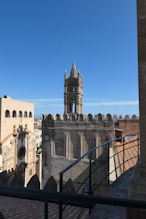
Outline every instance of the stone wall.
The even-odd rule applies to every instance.
[[[136,115],[132,115],[131,119],[129,115],[126,115],[124,119],[121,118],[123,117],[119,117],[116,122],[115,127],[117,129],[121,129],[122,133],[123,137],[124,136],[131,133],[136,132],[140,131],[139,130],[139,119]]]
[[[101,144],[110,139],[114,138],[115,134],[114,123],[110,114],[107,114],[105,118],[100,114],[94,116],[90,114],[86,116],[81,114],[80,115],[72,114],[68,114],[60,115],[58,114],[54,115],[48,114],[50,115],[43,115],[42,128],[42,156],[43,178],[43,184],[45,184],[48,178],[52,175],[57,181],[59,178],[59,172],[83,155],[92,148]],[[81,172],[85,171],[88,167],[89,157],[93,160],[97,159],[101,155],[101,151],[97,150],[94,151],[82,161],[78,164],[77,168],[71,170],[71,172],[64,178],[65,182],[71,176],[73,180],[80,176]]]

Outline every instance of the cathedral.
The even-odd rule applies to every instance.
[[[114,138],[114,123],[112,119],[110,114],[107,114],[105,119],[102,114],[98,113],[99,114],[93,116],[92,114],[84,115],[82,111],[83,109],[83,78],[80,74],[76,69],[75,63],[73,63],[69,76],[67,78],[67,72],[65,72],[64,79],[64,114],[62,115],[58,114],[54,115],[54,114],[43,115],[42,128],[42,171],[43,183],[44,185],[50,176],[54,176],[57,181],[59,178],[59,172],[77,159],[79,158],[92,148],[110,139]],[[85,158],[80,164],[78,170],[80,172],[84,170],[88,165],[89,156]],[[102,152],[97,150],[92,153],[90,159],[94,160],[99,157]],[[77,169],[76,172],[72,171],[71,176],[75,179],[77,176]]]

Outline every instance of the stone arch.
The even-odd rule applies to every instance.
[[[55,142],[55,151],[56,155],[61,156],[66,156],[66,152],[65,139],[65,135],[62,133],[57,133],[55,136],[55,140],[54,138]]]
[[[32,117],[32,112],[29,112],[29,117]]]
[[[27,117],[27,112],[25,110],[24,115],[24,117]]]
[[[81,142],[79,134],[76,132],[72,132],[71,135],[71,157],[77,159],[79,159],[81,156]]]
[[[91,131],[85,131],[85,135],[86,147],[86,152],[95,147],[96,147],[96,139],[94,133]],[[96,157],[96,150],[95,150],[89,154],[88,157],[88,158],[95,159]]]
[[[7,110],[5,112],[5,117],[10,117],[10,112],[11,111]]]
[[[101,131],[99,134],[99,143],[100,145],[110,140],[111,138],[112,140],[112,136],[109,135],[111,134],[105,131]],[[104,157],[106,155],[107,157],[106,153],[107,155],[110,145],[110,143],[106,144],[98,149],[98,154],[100,157],[103,153],[104,151]]]
[[[22,115],[22,111],[19,111],[18,117],[19,116],[21,119]]]
[[[16,117],[16,112],[17,111],[13,110],[12,115],[12,117]]]

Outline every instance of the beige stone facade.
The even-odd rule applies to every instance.
[[[11,171],[16,169],[16,167],[18,168],[26,163],[27,165],[26,169],[25,170],[25,184],[28,182],[31,177],[35,174],[36,152],[35,146],[34,123],[34,105],[31,103],[29,103],[13,99],[8,96],[4,96],[3,98],[0,98],[0,134],[1,156],[1,160],[0,167],[1,171],[4,170]]]

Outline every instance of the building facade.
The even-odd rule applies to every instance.
[[[79,73],[78,74],[76,70],[75,64],[74,62],[69,76],[67,79],[67,74],[65,71],[64,92],[64,115],[55,114],[57,115],[43,115],[42,126],[42,166],[43,170],[42,174],[43,180],[44,185],[50,176],[54,176],[56,180],[59,180],[59,172],[84,154],[92,148],[103,143],[109,139],[113,139],[115,135],[114,128],[114,123],[112,119],[110,114],[107,114],[106,118],[101,114],[96,115],[88,114],[87,116],[82,114],[83,88],[83,80]],[[91,157],[86,157],[79,165],[78,170],[74,170],[69,174],[74,180],[88,167],[89,158],[93,160],[97,159],[102,153],[101,148],[100,150],[95,151],[90,155]]]
[[[36,172],[35,168],[36,160],[35,138],[34,131],[34,104],[12,99],[8,96],[5,95],[3,98],[0,98],[0,138],[1,154],[0,167],[1,171],[5,170],[12,171],[18,168],[24,169],[25,185],[29,180]]]

